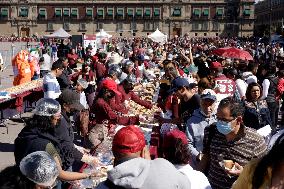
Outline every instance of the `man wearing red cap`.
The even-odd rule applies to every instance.
[[[235,92],[236,88],[236,86],[235,82],[231,79],[227,78],[223,73],[223,68],[220,62],[212,62],[210,67],[211,71],[211,75],[213,75],[215,82],[215,89],[217,100],[217,105],[223,99],[230,96],[233,96]]]
[[[112,150],[115,157],[114,168],[108,172],[108,180],[100,184],[97,188],[100,189],[123,188],[150,189],[181,189],[190,188],[190,183],[186,176],[177,171],[173,165],[165,159],[159,158],[154,160],[150,160],[149,152],[146,146],[145,139],[144,135],[140,129],[134,126],[130,126],[120,129],[114,137],[113,142]]]

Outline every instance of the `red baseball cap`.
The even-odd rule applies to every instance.
[[[128,126],[121,129],[115,134],[112,145],[112,150],[113,152],[126,154],[135,153],[142,150],[144,148],[146,144],[144,135],[140,128],[139,128],[135,126],[131,125],[132,126]]]
[[[163,148],[168,148],[175,147],[177,139],[181,139],[183,144],[187,145],[188,143],[187,137],[186,137],[185,133],[177,129],[175,129],[167,133],[164,137]]]
[[[117,85],[115,81],[109,78],[107,78],[102,81],[101,86],[102,88],[106,88],[113,91],[114,92],[119,95],[121,95],[121,94],[117,89]]]
[[[211,69],[215,69],[222,68],[222,64],[218,62],[212,62],[210,67]]]

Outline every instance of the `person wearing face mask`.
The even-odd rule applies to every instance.
[[[143,121],[143,117],[138,115],[132,116],[125,116],[120,112],[114,110],[111,104],[114,99],[115,101],[115,94],[121,95],[117,89],[117,85],[114,80],[108,79],[104,79],[101,84],[101,88],[95,100],[93,105],[90,110],[92,114],[96,115],[92,121],[93,125],[90,131],[88,136],[90,148],[94,148],[102,142],[107,135],[109,131],[112,131],[112,125],[116,124],[123,125],[137,124],[141,121]]]
[[[134,86],[136,82],[136,77],[133,75],[128,75],[122,82],[122,83],[118,85],[118,90],[121,94],[120,97],[121,97],[118,101],[121,103],[126,105],[127,107],[127,103],[131,100],[135,102],[140,105],[144,106],[145,108],[150,109],[152,108],[152,102],[143,100],[133,92]]]
[[[68,158],[66,152],[66,146],[62,142],[62,138],[55,134],[55,128],[60,127],[61,117],[61,113],[62,113],[60,104],[56,101],[52,99],[41,99],[37,104],[36,108],[33,112],[34,114],[32,118],[28,121],[26,126],[20,132],[14,142],[15,146],[14,154],[15,158],[16,166],[19,167],[22,159],[27,155],[33,152],[40,151],[45,151],[55,160],[59,173],[58,177],[60,180],[69,181],[87,178],[90,176],[85,173],[80,173],[67,171],[67,167],[66,166]],[[89,159],[87,155],[83,155],[85,159],[91,160],[85,162],[94,165],[98,160],[94,157],[90,158]]]
[[[193,113],[192,117],[189,118],[186,123],[186,135],[188,139],[188,146],[190,150],[193,165],[193,168],[197,168],[197,166],[201,159],[202,155],[203,146],[204,130],[206,127],[216,122],[216,114],[215,110],[216,102],[216,95],[214,91],[210,89],[205,89],[201,95],[200,108],[195,110]]]
[[[217,188],[230,189],[238,177],[245,165],[253,158],[259,158],[266,154],[267,147],[264,138],[258,134],[254,129],[247,127],[243,124],[243,117],[244,109],[243,105],[239,103],[232,97],[228,97],[220,101],[217,111],[217,123],[209,126],[205,128],[204,133],[202,157],[199,167],[200,170],[207,174],[210,183],[213,189]],[[227,161],[230,161],[232,167],[225,167]]]

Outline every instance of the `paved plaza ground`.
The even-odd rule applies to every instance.
[[[13,152],[14,150],[14,144],[13,146],[14,141],[18,134],[24,126],[24,123],[19,119],[19,115],[12,120],[8,120],[4,123],[8,126],[9,130],[8,128],[9,133],[7,135],[6,131],[6,128],[5,128],[1,126],[0,129],[0,170],[1,170],[7,166],[14,164],[14,156]],[[4,61],[5,69],[2,73],[0,70],[0,79],[1,81],[0,90],[6,88],[11,87],[13,82],[13,73],[11,61],[12,57],[12,43],[10,42],[0,42],[0,52],[2,56]],[[15,54],[21,50],[26,48],[26,43],[22,42],[17,42],[19,43],[15,43],[14,54]],[[21,116],[23,117],[27,117],[31,115],[30,113],[26,113]],[[37,43],[32,43],[33,46]]]
[[[2,127],[0,127],[0,170],[1,170],[6,167],[15,163],[14,156],[14,141],[16,138],[18,134],[22,129],[24,126],[24,124],[22,120],[17,116],[11,120],[7,120],[5,123],[8,127],[8,133],[7,135],[6,128]],[[22,115],[23,118],[28,117],[32,114],[30,113],[26,113]]]
[[[0,86],[0,90],[9,87],[11,87],[13,82],[13,71],[11,62],[13,53],[14,55],[17,54],[20,50],[25,49],[26,49],[27,45],[26,42],[20,42],[14,43],[14,47],[12,47],[12,43],[10,42],[0,42],[0,52],[2,56],[4,61],[5,69],[2,73],[0,70],[0,82],[1,80]],[[38,44],[34,42],[29,44],[32,46],[33,47]],[[13,52],[12,50],[13,48]]]

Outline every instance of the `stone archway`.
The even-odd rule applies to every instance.
[[[30,28],[28,27],[22,27],[20,31],[20,36],[23,37],[29,37],[30,35]]]

